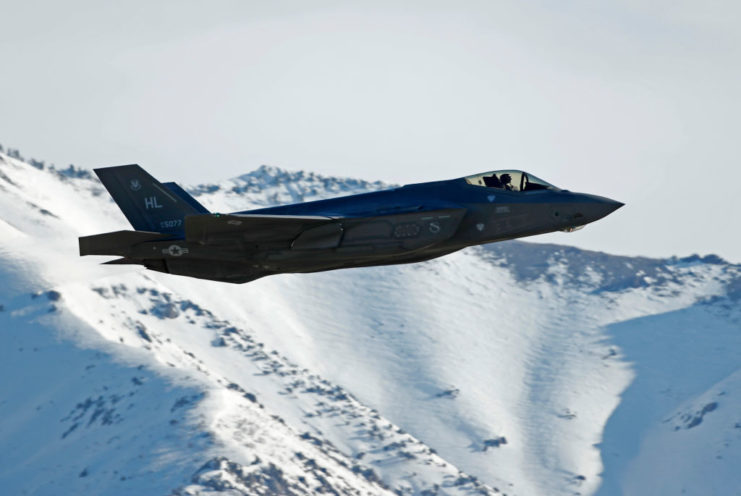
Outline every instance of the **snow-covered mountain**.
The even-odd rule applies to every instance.
[[[510,242],[469,249],[440,259],[415,265],[358,269],[307,275],[279,275],[238,286],[155,273],[136,266],[100,266],[105,257],[78,257],[77,236],[130,228],[93,174],[73,167],[61,170],[0,153],[0,470],[2,494],[174,494],[178,495],[255,494],[521,494],[736,494],[741,485],[741,268],[713,256],[663,260],[614,256],[559,246]],[[187,187],[208,209],[221,212],[382,189],[382,184],[265,167],[223,183]]]

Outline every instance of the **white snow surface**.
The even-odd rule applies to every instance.
[[[620,257],[559,246],[510,242],[477,247],[421,264],[270,277],[238,286],[150,272],[138,266],[100,266],[106,257],[78,257],[77,236],[131,228],[90,171],[33,165],[0,153],[0,419],[0,486],[3,494],[229,494],[546,494],[738,494],[741,487],[741,268],[712,256],[662,260]],[[383,189],[383,184],[264,168],[218,184],[187,187],[209,209],[225,212]]]

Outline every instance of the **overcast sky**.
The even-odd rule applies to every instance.
[[[600,2],[506,1],[295,1],[125,1],[0,1],[0,143],[47,162],[90,167],[137,162],[161,179],[193,184],[231,177],[266,164],[292,169],[400,183],[445,179],[500,168],[521,168],[566,189],[603,195],[625,202],[627,207],[573,235],[558,233],[533,239],[623,254],[661,256],[715,253],[741,263],[741,132],[741,6],[738,2],[626,1]]]

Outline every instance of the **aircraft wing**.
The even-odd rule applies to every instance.
[[[453,236],[467,210],[463,208],[445,208],[441,209],[367,217],[339,217],[244,214],[217,214],[188,216],[185,220],[185,235],[187,241],[207,245],[213,245],[236,242],[246,246],[271,246],[302,250],[337,248],[371,247],[375,250],[412,250],[435,244]]]
[[[329,217],[311,216],[297,216],[246,214],[212,214],[210,215],[188,216],[185,221],[185,235],[187,241],[207,245],[235,239],[248,243],[259,244],[294,240],[298,235],[306,230],[337,221]]]

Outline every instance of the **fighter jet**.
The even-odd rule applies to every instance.
[[[563,190],[521,170],[504,170],[481,173],[456,179],[407,185],[380,191],[322,200],[230,213],[212,213],[175,183],[160,183],[139,166],[135,164],[95,169],[96,173],[134,229],[87,236],[79,238],[80,255],[112,255],[121,257],[107,264],[139,264],[158,272],[233,283],[245,283],[265,276],[286,273],[308,273],[346,268],[412,263],[433,259],[471,246],[557,231],[574,231],[613,212],[624,204],[607,198]]]

